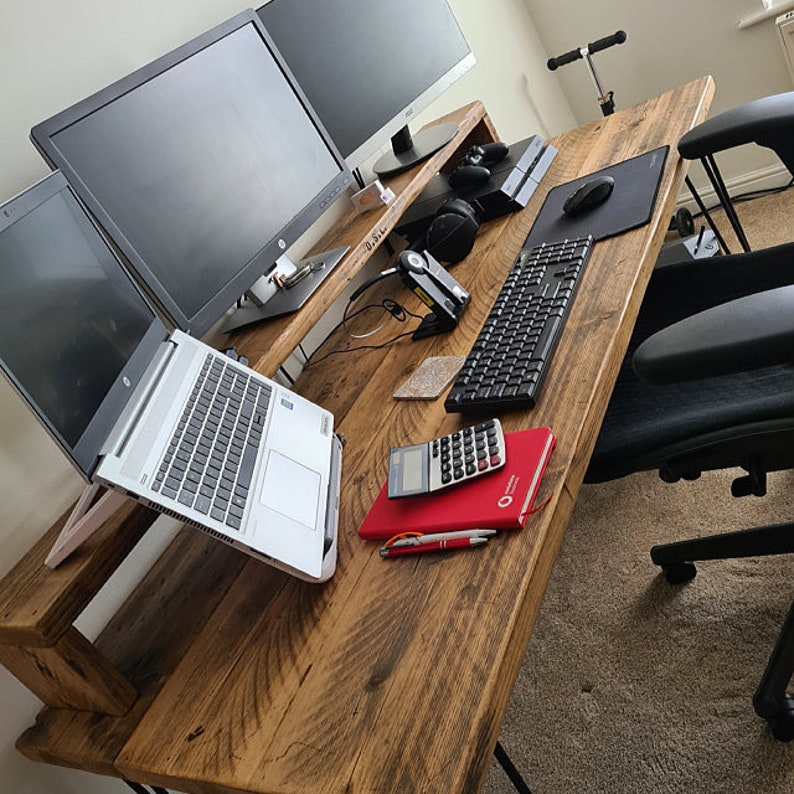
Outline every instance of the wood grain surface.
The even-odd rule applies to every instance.
[[[558,136],[552,141],[560,152],[527,209],[482,226],[473,253],[452,272],[474,297],[455,332],[417,342],[404,339],[382,349],[339,353],[304,371],[295,388],[334,412],[345,443],[337,573],[325,586],[310,585],[283,575],[189,531],[182,534],[96,643],[142,694],[124,718],[47,708],[17,744],[29,758],[99,771],[187,792],[477,792],[482,785],[512,688],[658,250],[686,171],[674,152],[678,137],[705,118],[714,89],[710,78],[702,78],[642,104]],[[444,412],[442,399],[430,402],[396,401],[390,396],[426,356],[466,354],[550,187],[666,144],[671,146],[651,224],[596,244],[536,409],[502,416],[506,431],[549,424],[559,438],[540,492],[551,501],[518,532],[505,532],[482,549],[385,561],[355,532],[386,476],[389,446],[426,440],[472,422]],[[260,354],[258,367],[269,368],[268,344],[281,351],[280,340],[255,341],[253,332],[242,341]],[[342,331],[326,343],[325,351],[357,346]],[[405,329],[394,324],[382,331],[391,335]],[[408,308],[420,309],[400,290]]]

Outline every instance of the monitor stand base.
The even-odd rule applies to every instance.
[[[313,293],[340,262],[349,249],[349,245],[314,255],[298,262],[294,266],[298,270],[307,265],[312,266],[307,276],[288,289],[280,289],[262,305],[256,305],[255,301],[248,300],[228,317],[222,328],[223,333],[229,333],[249,325],[272,319],[298,311]]]
[[[402,152],[388,152],[375,162],[373,169],[374,173],[381,177],[399,173],[412,167],[433,154],[452,140],[458,130],[458,124],[451,122],[445,122],[424,128],[411,136],[412,147]]]

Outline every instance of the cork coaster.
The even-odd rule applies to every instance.
[[[432,400],[438,398],[444,390],[452,381],[465,361],[465,356],[438,356],[425,359],[409,378],[405,381],[393,395],[396,400]]]

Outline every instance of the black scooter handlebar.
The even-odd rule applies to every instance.
[[[587,45],[587,51],[591,54],[601,51],[615,45],[624,43],[627,37],[625,31],[619,30],[615,34],[597,40]],[[582,57],[581,49],[575,49],[556,57],[550,58],[547,62],[547,66],[550,71],[554,71],[559,67],[572,62]]]

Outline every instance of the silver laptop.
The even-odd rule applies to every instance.
[[[180,520],[306,581],[326,581],[336,568],[341,445],[333,430],[333,414],[182,332],[169,332],[131,279],[60,172],[56,171],[0,208],[0,364],[7,377],[86,478]]]

